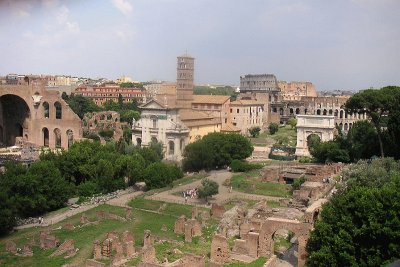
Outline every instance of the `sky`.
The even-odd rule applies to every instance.
[[[220,84],[239,85],[241,75],[270,73],[275,74],[278,80],[295,81],[309,81],[315,84],[317,90],[356,90],[389,85],[400,85],[400,0],[171,0],[0,0],[0,76],[10,73],[29,74],[69,75],[81,77],[102,77],[113,79],[125,75],[139,81],[160,80],[174,81],[176,77],[176,57],[186,52],[195,58],[195,84]]]

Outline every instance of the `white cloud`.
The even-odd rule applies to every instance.
[[[129,0],[112,0],[113,5],[124,14],[127,15],[131,13],[133,9],[132,5],[127,1]]]
[[[73,33],[78,33],[80,32],[80,28],[78,23],[74,21],[71,21],[71,19],[69,15],[69,9],[65,6],[64,5],[60,7],[56,15],[56,18],[59,24],[65,28],[68,32]]]
[[[55,7],[59,5],[59,0],[42,0],[42,2],[43,6],[47,8],[51,8]]]

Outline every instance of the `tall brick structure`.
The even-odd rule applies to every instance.
[[[194,58],[186,54],[177,57],[177,107],[180,108],[191,109],[191,104],[193,100],[194,76]]]

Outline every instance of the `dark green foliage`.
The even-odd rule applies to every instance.
[[[213,88],[205,86],[195,86],[193,92],[196,95],[222,95],[231,96],[231,99],[234,98],[233,100],[237,98],[236,97],[238,94],[233,87],[229,86]]]
[[[2,190],[9,195],[9,199],[10,207],[15,207],[16,213],[19,217],[35,216],[43,213],[63,206],[71,193],[71,189],[66,181],[62,178],[61,174],[52,161],[39,161],[34,163],[33,163],[29,169],[19,164],[10,163],[6,164],[6,169],[5,173],[1,175],[0,182]]]
[[[77,188],[79,196],[84,197],[90,197],[96,194],[100,193],[100,188],[99,190],[98,184],[92,181],[87,181],[85,182],[80,184]]]
[[[239,160],[236,159],[231,162],[230,167],[231,167],[233,172],[245,172],[256,169],[261,169],[263,165],[259,164],[254,164]]]
[[[80,95],[75,95],[71,94],[70,96],[65,95],[63,95],[63,99],[67,102],[73,111],[82,119],[83,119],[85,113],[92,112],[97,112],[101,110],[101,108],[96,105],[91,99]]]
[[[248,139],[238,134],[210,133],[202,138],[202,139],[190,144],[185,148],[183,165],[185,170],[192,171],[197,171],[203,169],[210,169],[216,167],[218,168],[229,165],[234,159],[242,160],[250,156],[253,150],[253,147]]]
[[[83,132],[83,137],[89,139],[95,140],[96,141],[100,141],[100,136],[98,134],[94,133]]]
[[[113,137],[114,133],[115,132],[111,129],[102,129],[104,130],[100,130],[99,133],[100,136],[106,139],[109,139]]]
[[[322,142],[317,145],[310,151],[311,155],[315,158],[317,162],[324,163],[337,162],[341,162],[346,163],[350,161],[350,157],[347,149],[341,148],[340,144],[336,141],[334,140],[332,141]]]
[[[198,190],[198,194],[199,198],[204,198],[207,202],[207,198],[213,195],[218,194],[218,190],[219,186],[217,182],[211,180],[206,178],[204,178],[201,183],[202,183],[202,188],[201,186]]]
[[[291,128],[295,128],[297,124],[297,119],[295,118],[289,118],[287,122],[287,124],[291,126]]]
[[[353,125],[349,131],[347,137],[348,147],[351,159],[354,161],[361,159],[365,159],[370,158],[375,155],[379,155],[379,143],[376,142],[377,138],[377,133],[375,128],[370,122],[366,121],[356,121]]]
[[[317,147],[321,142],[321,138],[318,135],[314,134],[310,134],[307,138],[307,145],[310,151],[311,151]]]
[[[139,155],[143,158],[145,162],[145,166],[147,166],[152,163],[161,161],[162,157],[161,159],[158,153],[153,149],[148,147],[144,147],[139,150],[138,151]]]
[[[363,173],[367,163],[361,163],[365,165],[352,167],[344,178],[347,183],[322,209],[320,220],[316,222],[314,230],[311,234],[306,247],[308,253],[307,266],[382,266],[392,262],[400,256],[400,176],[390,171],[384,175],[388,178],[383,182],[378,174],[374,177],[368,176],[376,166],[367,167],[368,171]],[[396,170],[399,164],[386,159],[378,164],[383,168],[388,165],[397,165]],[[376,180],[367,184],[363,182],[368,180]],[[358,173],[354,177],[353,170]]]
[[[145,169],[143,174],[144,180],[148,189],[160,188],[172,185],[172,182],[175,180],[183,177],[183,174],[176,165],[170,165],[159,162],[156,162],[151,164]]]
[[[295,179],[295,180],[292,185],[292,189],[295,190],[299,190],[301,186],[306,180],[304,176],[300,177],[299,179]]]
[[[183,162],[183,169],[190,171],[197,171],[202,169],[209,170],[213,168],[213,161],[212,152],[207,144],[203,140],[199,140],[190,144],[185,147],[184,156],[185,158]]]
[[[248,130],[250,134],[253,138],[257,137],[260,133],[261,129],[259,126],[254,126],[256,127],[253,127]]]
[[[277,133],[279,129],[279,125],[276,123],[270,123],[269,128],[269,133],[272,135],[276,133],[276,131]]]
[[[0,192],[0,236],[7,233],[11,230],[12,230],[16,223],[15,216],[16,218],[16,210],[14,204],[8,191],[3,186]]]
[[[390,153],[388,155],[399,158],[400,154],[399,150],[400,146],[398,141],[400,137],[400,131],[398,130],[400,126],[400,120],[398,116],[400,113],[400,87],[392,86],[388,86],[380,89],[367,89],[355,94],[346,102],[345,107],[349,112],[356,112],[365,111],[369,117],[376,130],[376,135],[380,150],[380,156],[385,156],[384,149],[388,148]],[[391,147],[395,147],[395,149],[390,149]],[[387,143],[390,143],[389,147]],[[388,128],[381,128],[386,127]]]
[[[125,88],[139,88],[143,89],[144,87],[142,83],[136,83],[128,82],[124,82],[126,83],[122,83],[121,82],[120,87]]]

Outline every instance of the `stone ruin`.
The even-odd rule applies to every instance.
[[[107,233],[106,239],[102,243],[98,240],[93,241],[93,258],[90,262],[86,262],[86,267],[89,264],[96,264],[96,260],[107,259],[112,259],[113,265],[118,265],[131,258],[135,255],[135,243],[133,235],[128,231],[122,232],[121,239],[119,234],[115,232],[111,232]]]
[[[113,130],[114,133],[113,138],[115,140],[119,140],[123,135],[123,131],[122,127],[124,123],[120,123],[120,113],[113,111],[101,111],[103,112],[98,112],[86,113],[82,121],[83,123],[83,131],[87,133],[94,133],[98,134],[101,130]]]
[[[184,234],[185,236],[185,242],[192,242],[192,238],[197,236],[201,236],[202,234],[202,229],[201,225],[199,221],[195,219],[189,219],[187,220],[185,216],[183,215],[177,219],[174,226],[174,233],[179,234]],[[192,214],[192,218],[193,218],[193,212]]]
[[[59,239],[52,235],[47,231],[41,231],[39,236],[40,244],[40,248],[43,249],[49,249],[57,247],[60,244]]]
[[[84,214],[82,214],[80,218],[80,222],[81,224],[85,224],[89,223],[89,221],[88,217]]]
[[[118,215],[105,211],[99,210],[101,211],[96,211],[96,216],[97,220],[102,220],[106,219],[113,220],[123,221],[127,221],[128,220]]]
[[[50,257],[54,257],[66,254],[65,258],[71,257],[75,255],[77,251],[74,246],[74,240],[70,239],[66,239],[57,249],[57,250],[50,255]]]
[[[126,207],[125,210],[126,211],[125,218],[127,220],[132,220],[132,208],[130,207]]]
[[[219,266],[223,266],[224,263],[229,261],[230,256],[230,252],[228,244],[227,239],[226,237],[219,234],[214,235],[214,236],[212,240],[210,256],[210,261],[209,266],[215,266],[215,267]]]
[[[225,213],[218,228],[218,232],[214,237],[212,242],[210,266],[221,266],[233,259],[247,260],[251,261],[261,256],[268,257],[272,257],[274,252],[274,235],[282,229],[288,230],[294,233],[297,239],[298,245],[298,265],[303,266],[306,255],[305,246],[310,232],[322,206],[328,200],[320,199],[308,208],[305,213],[293,208],[281,209],[276,208],[270,209],[263,203],[258,203],[251,209],[246,210],[240,206],[236,206]],[[241,238],[234,240],[232,251],[229,251],[226,239],[237,235]],[[272,260],[269,266],[273,266],[273,260]],[[283,217],[275,217],[272,215],[278,215]]]
[[[217,203],[213,203],[211,209],[211,216],[214,218],[218,218],[218,219],[222,218],[222,217],[226,210],[225,210],[224,206],[216,204]]]
[[[160,264],[158,263],[152,263],[146,262],[148,263],[143,262],[138,265],[140,267],[189,267],[187,266],[194,267],[205,267],[205,258],[202,256],[198,256],[193,254],[187,253],[182,258],[175,261],[176,262]]]

